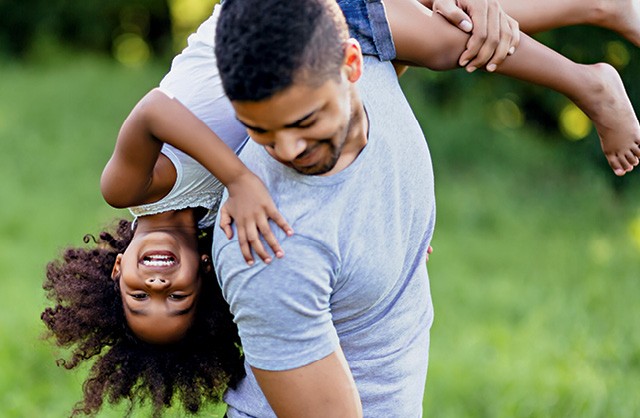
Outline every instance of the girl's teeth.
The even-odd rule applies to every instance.
[[[150,257],[145,257],[143,261],[143,264],[147,266],[157,267],[161,267],[170,266],[174,264],[174,261],[172,257],[162,256],[148,256]]]

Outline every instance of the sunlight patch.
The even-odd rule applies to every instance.
[[[630,224],[629,230],[632,241],[637,249],[640,251],[640,215],[638,215]]]
[[[577,141],[585,138],[591,131],[592,127],[592,123],[588,117],[573,103],[568,103],[562,110],[560,114],[559,121],[560,129],[564,136],[571,140]]]
[[[126,66],[137,68],[143,66],[149,59],[151,54],[149,46],[144,39],[137,34],[133,33],[126,33],[117,37],[114,41],[113,56],[121,63]]]
[[[613,65],[616,69],[620,70],[626,67],[630,60],[630,54],[628,50],[622,42],[618,41],[613,41],[606,44],[606,53],[605,57],[606,61]]]

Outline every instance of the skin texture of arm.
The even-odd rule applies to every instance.
[[[224,184],[228,185],[241,176],[251,174],[232,151],[201,121],[177,101],[154,88],[139,102],[122,125],[112,157],[106,165],[101,178],[101,190],[106,201],[113,206],[119,208],[143,204],[156,200],[170,190],[175,180],[175,174],[168,174],[165,165],[169,163],[158,159],[163,142],[175,146],[193,157],[204,166]],[[168,113],[173,116],[167,118]]]
[[[282,371],[268,371],[256,368],[251,368],[271,407],[279,418],[323,418],[327,417],[344,418],[357,418],[362,417],[362,407],[356,386],[342,351],[339,349],[328,356],[305,366],[290,370]]]

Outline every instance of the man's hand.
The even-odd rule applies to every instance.
[[[518,22],[506,14],[497,0],[426,0],[422,2],[465,32],[471,33],[466,49],[460,57],[459,62],[468,72],[472,72],[479,68],[485,67],[487,71],[492,72],[509,55],[515,52],[520,40],[520,34]]]

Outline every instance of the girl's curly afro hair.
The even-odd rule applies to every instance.
[[[227,386],[233,387],[244,375],[243,360],[238,334],[227,305],[223,298],[213,273],[204,274],[195,321],[183,340],[169,345],[154,345],[143,342],[132,333],[126,324],[118,282],[110,277],[117,253],[123,253],[131,241],[133,234],[130,221],[120,220],[114,233],[102,232],[97,239],[90,235],[85,236],[84,242],[96,244],[89,248],[67,248],[60,260],[49,262],[43,287],[53,305],[45,309],[41,317],[48,329],[47,337],[54,339],[58,346],[70,348],[70,358],[57,360],[59,365],[71,370],[84,361],[95,358],[88,377],[83,386],[84,398],[73,409],[72,416],[80,414],[93,415],[99,411],[105,400],[114,404],[126,399],[130,402],[130,414],[135,405],[151,400],[155,416],[160,416],[163,408],[170,406],[175,396],[187,412],[196,413],[205,402],[219,402]],[[211,230],[198,238],[202,254],[211,250]]]

